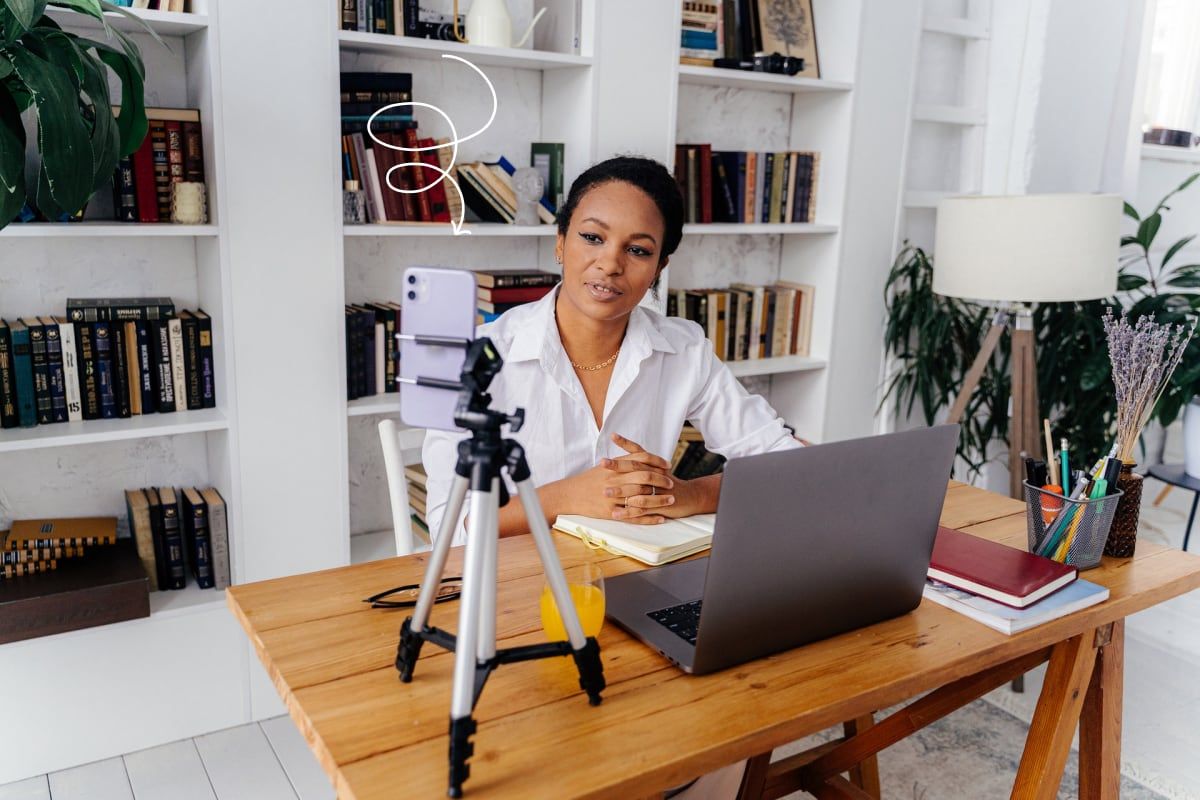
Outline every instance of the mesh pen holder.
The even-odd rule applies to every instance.
[[[1123,493],[1114,489],[1104,497],[1092,499],[1072,499],[1042,489],[1024,481],[1027,504],[1028,552],[1045,555],[1057,561],[1076,566],[1080,571],[1099,566],[1118,502]],[[1049,553],[1040,552],[1049,539],[1056,542]],[[1065,537],[1067,541],[1065,556],[1059,546]]]

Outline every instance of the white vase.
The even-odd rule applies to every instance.
[[[1190,476],[1200,479],[1200,404],[1194,400],[1187,404],[1184,412],[1183,427],[1184,449],[1184,472]]]

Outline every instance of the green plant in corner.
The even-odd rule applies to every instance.
[[[133,16],[113,4],[97,0],[0,0],[0,229],[11,221],[27,202],[52,221],[79,211],[98,189],[110,181],[119,159],[137,149],[148,130],[144,104],[144,67],[138,47],[126,34],[111,27],[103,15],[107,11]],[[65,31],[45,12],[49,4],[100,19],[108,41],[89,40]],[[36,124],[37,170],[27,183],[26,168],[27,137],[23,114]],[[109,90],[108,70],[117,76],[121,86],[120,115],[115,117]]]
[[[1156,267],[1150,254],[1162,223],[1164,213],[1171,210],[1167,203],[1174,195],[1187,189],[1200,177],[1200,173],[1195,173],[1162,198],[1151,212],[1143,218],[1128,202],[1124,206],[1124,214],[1139,224],[1135,234],[1122,237],[1121,246],[1130,253],[1122,260],[1119,289],[1129,292],[1127,312],[1132,322],[1146,315],[1159,324],[1191,324],[1200,313],[1200,296],[1193,291],[1200,287],[1200,264],[1172,265],[1172,259],[1196,238],[1196,234],[1185,236],[1167,248]],[[1200,394],[1200,343],[1193,337],[1188,344],[1181,362],[1158,403],[1155,416],[1163,426],[1170,425],[1189,401]]]

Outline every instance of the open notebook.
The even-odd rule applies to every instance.
[[[555,529],[579,537],[586,543],[617,555],[628,556],[649,565],[661,565],[711,547],[716,514],[700,514],[655,525],[640,525],[575,515],[559,515],[554,524]]]

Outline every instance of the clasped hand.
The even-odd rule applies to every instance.
[[[690,495],[687,482],[671,476],[671,465],[663,458],[648,452],[640,445],[614,433],[611,439],[627,453],[614,459],[602,459],[599,464],[574,478],[578,483],[573,499],[584,507],[578,512],[587,516],[616,519],[637,524],[660,524],[670,518],[688,516]]]

